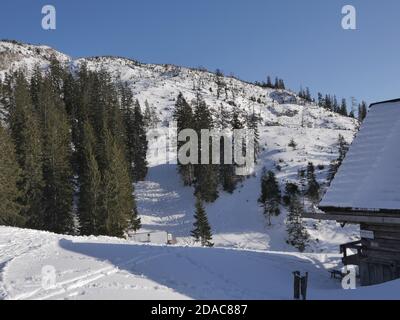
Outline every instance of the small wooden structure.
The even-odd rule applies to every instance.
[[[335,220],[343,225],[348,224],[360,224],[360,238],[362,240],[340,245],[340,253],[344,255],[342,261],[344,265],[356,265],[359,267],[360,281],[362,286],[373,285],[400,278],[400,212],[391,216],[387,213],[377,212],[373,213],[348,211],[349,212],[332,212],[326,211],[322,214],[306,213],[303,217],[324,220]]]
[[[360,226],[360,241],[340,245],[340,251],[343,255],[343,265],[355,265],[359,266],[360,281],[362,286],[373,285],[400,278],[400,99],[373,104],[370,106],[370,110],[335,177],[319,205],[323,213],[307,213],[303,217],[321,220],[335,220],[343,225],[350,224],[356,224]]]

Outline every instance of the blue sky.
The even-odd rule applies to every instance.
[[[318,91],[337,94],[340,98],[354,96],[359,100],[364,99],[370,102],[400,97],[400,18],[400,0],[331,0],[327,1],[315,0],[155,0],[83,0],[49,0],[45,1],[23,0],[0,0],[0,38],[14,39],[26,42],[50,45],[74,57],[98,55],[116,55],[130,57],[144,62],[165,63],[196,67],[201,66],[211,70],[219,68],[228,74],[232,73],[246,80],[265,80],[267,75],[282,77],[290,88],[297,90],[302,86],[309,86],[314,95]],[[46,4],[53,4],[57,10],[57,30],[47,32],[41,28],[41,7]],[[342,30],[341,25],[341,7],[347,3],[357,8],[357,30]]]

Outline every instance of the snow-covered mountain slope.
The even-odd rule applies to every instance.
[[[338,255],[311,253],[307,254],[215,248],[199,248],[175,246],[145,245],[119,239],[103,237],[77,237],[57,235],[45,232],[4,227],[0,227],[0,299],[66,299],[70,300],[83,299],[274,299],[292,299],[293,284],[292,271],[309,272],[308,299],[399,299],[400,281],[377,286],[346,291],[342,289],[339,280],[330,279],[327,270],[337,263]]]
[[[4,76],[4,72],[16,71],[22,69],[29,74],[34,66],[38,65],[44,68],[48,65],[51,57],[55,57],[63,63],[67,63],[71,61],[70,57],[47,46],[39,46],[19,43],[15,41],[0,41],[0,75]]]
[[[262,117],[262,123],[260,127],[262,154],[254,176],[246,179],[232,196],[220,191],[220,197],[215,203],[207,205],[207,211],[213,231],[215,246],[284,251],[295,251],[286,244],[285,211],[278,217],[273,219],[273,225],[268,227],[257,202],[260,190],[259,176],[263,166],[276,171],[283,187],[284,181],[297,179],[297,171],[306,167],[307,163],[311,161],[318,167],[317,172],[318,178],[321,183],[325,182],[329,163],[338,156],[335,144],[340,133],[351,143],[358,126],[357,121],[328,111],[311,104],[307,104],[291,91],[269,89],[250,84],[231,77],[225,77],[226,90],[217,99],[217,87],[214,74],[206,71],[168,65],[143,64],[132,60],[116,57],[102,57],[74,59],[48,47],[5,42],[0,42],[0,77],[4,76],[5,72],[23,67],[28,73],[36,63],[45,69],[49,62],[49,58],[54,55],[73,69],[84,62],[93,70],[106,70],[117,79],[126,80],[143,108],[146,102],[156,110],[163,126],[167,126],[172,119],[172,113],[177,95],[181,91],[188,101],[194,98],[199,89],[206,102],[216,114],[222,104],[226,110],[231,110],[235,104],[245,112],[250,113],[254,111]],[[136,194],[143,224],[142,232],[157,231],[164,231],[172,233],[180,243],[193,245],[190,233],[193,222],[193,189],[182,186],[174,165],[166,165],[154,164],[150,169],[147,180],[136,185]],[[320,222],[308,221],[308,229],[312,237],[308,251],[318,251],[336,252],[338,244],[354,239],[358,231],[350,227],[342,229],[333,222]],[[289,141],[293,138],[297,144],[296,150],[288,147]]]

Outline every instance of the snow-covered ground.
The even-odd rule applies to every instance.
[[[330,161],[338,157],[338,152],[336,144],[339,134],[343,135],[348,142],[352,141],[358,125],[356,120],[333,113],[315,105],[306,103],[300,99],[292,91],[264,88],[230,77],[224,77],[225,88],[218,99],[215,75],[207,71],[169,65],[144,64],[133,60],[116,57],[101,57],[74,59],[49,47],[15,43],[0,41],[0,79],[8,71],[23,68],[28,75],[37,63],[45,70],[52,55],[73,69],[82,63],[86,63],[88,68],[95,70],[106,70],[116,79],[120,79],[127,82],[144,109],[146,103],[155,109],[161,122],[160,127],[166,127],[170,123],[177,95],[181,92],[188,101],[194,98],[199,89],[207,104],[216,115],[221,105],[227,110],[231,110],[235,104],[246,114],[256,112],[262,119],[260,127],[261,145],[263,149],[254,177],[247,178],[232,196],[223,192],[215,203],[206,206],[213,231],[215,244],[222,247],[285,251],[294,251],[285,241],[286,236],[285,223],[286,213],[284,209],[282,215],[273,220],[273,226],[268,227],[257,202],[260,190],[260,175],[262,167],[275,170],[283,188],[284,183],[289,180],[297,180],[297,170],[305,168],[310,160],[317,168],[317,177],[322,184],[326,181],[327,173]],[[151,155],[148,160],[151,166],[147,180],[136,185],[136,194],[144,228],[140,232],[167,232],[172,234],[180,244],[193,244],[190,238],[190,231],[193,221],[193,190],[182,186],[174,165],[161,164]],[[322,222],[308,221],[309,232],[312,236],[307,252],[336,252],[339,244],[348,241],[354,240],[358,233],[355,228],[349,227],[342,229],[333,222]],[[298,145],[294,151],[288,145],[292,137]]]
[[[139,244],[119,239],[102,237],[75,237],[58,235],[37,231],[0,227],[0,297],[4,299],[187,299],[292,299],[292,272],[297,270],[309,273],[308,299],[400,299],[400,280],[380,286],[343,291],[339,280],[330,279],[326,269],[336,265],[339,256],[330,254],[309,254],[218,248],[197,248],[186,246],[167,246]],[[50,278],[51,282],[45,281],[51,276],[47,270],[55,270],[55,277]]]
[[[176,97],[180,91],[189,102],[199,91],[215,114],[222,104],[229,111],[235,104],[248,113],[255,111],[262,119],[260,130],[262,152],[254,176],[245,179],[232,195],[222,192],[215,203],[206,206],[216,248],[199,248],[190,237],[193,221],[194,205],[193,190],[182,185],[174,165],[156,163],[152,158],[148,178],[136,185],[136,196],[143,227],[136,239],[146,239],[147,233],[151,233],[152,244],[101,237],[89,238],[62,236],[41,232],[0,227],[0,298],[15,299],[77,298],[178,299],[182,298],[207,299],[290,299],[292,295],[292,271],[310,271],[310,298],[397,298],[390,289],[399,287],[399,282],[384,285],[373,291],[368,288],[349,293],[342,290],[339,281],[329,279],[328,268],[339,267],[338,245],[358,238],[358,229],[348,226],[343,229],[333,222],[306,221],[311,238],[305,253],[301,254],[286,243],[285,210],[272,220],[272,226],[268,226],[257,201],[260,191],[260,174],[263,166],[275,170],[282,187],[287,180],[297,180],[297,170],[305,168],[310,160],[317,167],[317,179],[323,184],[326,180],[329,163],[338,156],[336,142],[340,133],[350,144],[357,129],[357,121],[328,111],[311,104],[305,104],[292,91],[262,88],[230,77],[224,79],[228,89],[217,99],[215,77],[211,72],[167,65],[144,64],[127,59],[111,57],[74,59],[51,48],[0,41],[0,78],[8,71],[23,67],[28,75],[36,63],[45,69],[52,54],[72,68],[85,61],[90,69],[105,69],[117,78],[127,81],[143,108],[146,102],[155,109],[164,128],[171,120]],[[56,269],[56,287],[46,291],[42,286],[42,268],[48,264]],[[170,232],[178,242],[175,246],[156,245]],[[292,137],[298,145],[295,150],[287,146]]]

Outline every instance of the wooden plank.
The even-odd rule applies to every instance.
[[[335,214],[333,213],[328,214],[316,213],[303,213],[302,216],[304,218],[308,218],[318,220],[332,220],[343,223],[352,223],[359,224],[363,223],[382,224],[389,224],[400,225],[400,217],[394,217],[372,216],[350,215]]]
[[[372,224],[362,223],[360,227],[361,230],[379,231],[384,232],[396,232],[400,233],[400,225],[396,225],[380,224]]]
[[[364,246],[368,249],[383,251],[395,252],[400,253],[400,241],[396,240],[382,239],[376,239],[372,240],[368,239],[362,239],[363,246]]]
[[[374,231],[375,239],[380,240],[378,239],[387,240],[397,240],[399,243],[399,247],[400,245],[400,233],[394,232],[375,231]]]

